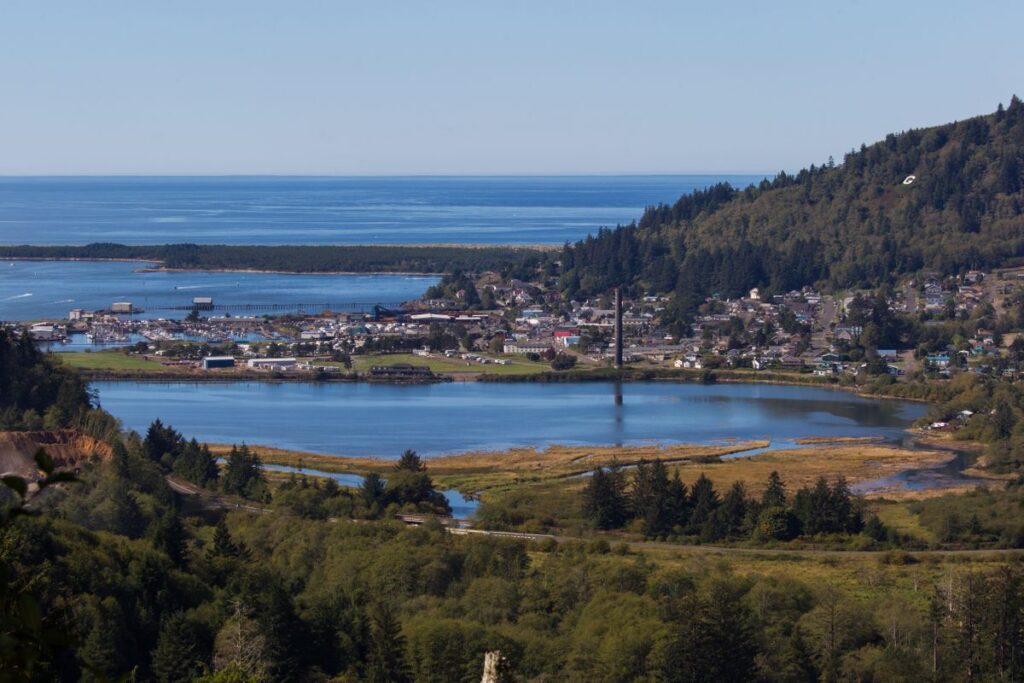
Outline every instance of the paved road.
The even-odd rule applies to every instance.
[[[908,313],[913,314],[917,312],[919,304],[918,300],[919,298],[917,288],[908,283],[904,288],[905,305]]]
[[[168,474],[165,479],[169,487],[177,493],[186,496],[199,498],[203,504],[210,508],[226,509],[230,510],[235,509],[256,513],[266,513],[271,511],[267,508],[256,505],[237,502],[223,498],[215,493],[198,487],[186,481]]]

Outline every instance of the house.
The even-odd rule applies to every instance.
[[[255,358],[247,360],[247,366],[249,369],[272,370],[289,370],[295,368],[297,364],[297,359],[293,357],[289,358]]]
[[[541,354],[546,352],[551,348],[550,345],[538,342],[516,342],[510,343],[506,341],[503,347],[503,354],[523,354],[534,353]]]
[[[192,307],[197,310],[213,310],[213,297],[198,296],[193,298],[192,303]]]
[[[674,361],[674,367],[678,368],[701,369],[703,368],[703,362],[701,357],[695,354],[687,354],[684,358]]]
[[[943,369],[948,367],[950,363],[950,356],[943,354],[935,354],[926,356],[926,361],[928,365],[938,368]]]
[[[124,314],[129,314],[133,312],[133,306],[131,302],[116,302],[112,303],[111,308],[112,313]]]
[[[860,336],[863,331],[863,327],[859,325],[844,325],[835,327],[835,338],[838,340],[850,341]]]
[[[899,356],[897,350],[893,349],[878,349],[877,352],[878,356],[883,360],[897,360]]]
[[[50,324],[34,324],[29,329],[29,336],[36,341],[54,341],[59,340],[62,336],[60,329]]]

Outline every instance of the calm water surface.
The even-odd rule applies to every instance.
[[[91,262],[0,260],[0,320],[34,320],[48,318],[65,318],[72,307],[89,310],[108,309],[114,301],[128,301],[145,311],[139,318],[183,318],[188,312],[167,310],[171,307],[190,305],[195,296],[212,296],[216,304],[238,304],[395,303],[418,298],[439,278],[428,276],[381,275],[312,275],[256,273],[195,272],[135,272],[152,264],[140,262]]]
[[[868,400],[848,393],[819,388],[770,385],[645,383],[506,384],[468,383],[404,386],[373,384],[95,382],[101,404],[131,428],[142,432],[157,416],[186,434],[209,442],[258,444],[327,454],[396,457],[407,447],[429,456],[463,451],[557,444],[600,445],[649,442],[680,443],[719,443],[734,439],[770,439],[774,441],[817,436],[878,436],[893,440],[903,438],[903,430],[924,413],[925,406],[913,403]]]
[[[741,187],[761,180],[761,176],[686,175],[679,176],[519,177],[244,177],[0,178],[0,244],[85,244],[93,242],[148,244],[179,242],[228,244],[487,243],[558,243],[580,239],[600,228],[636,220],[645,206],[674,202],[682,195],[724,180]]]

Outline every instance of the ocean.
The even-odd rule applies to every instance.
[[[90,243],[155,244],[183,242],[218,244],[405,244],[428,243],[557,244],[582,238],[602,228],[637,220],[646,206],[674,202],[682,195],[724,180],[741,187],[760,180],[761,176],[685,175],[681,176],[484,177],[94,177],[0,178],[0,244],[86,244]]]

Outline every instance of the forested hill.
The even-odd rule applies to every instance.
[[[645,292],[676,292],[678,311],[684,314],[707,295],[736,296],[756,286],[776,293],[814,284],[829,288],[872,287],[922,269],[948,274],[965,269],[998,266],[1024,254],[1024,106],[1016,96],[1005,110],[1001,104],[995,113],[937,127],[906,131],[847,154],[841,164],[828,163],[740,190],[721,184],[681,198],[676,204],[648,208],[637,223],[605,231],[563,249],[562,288],[569,294],[595,294],[621,284]],[[903,184],[909,174],[917,177],[911,184]]]

